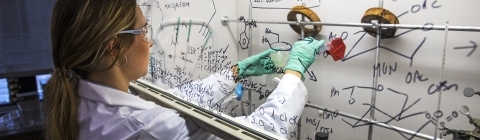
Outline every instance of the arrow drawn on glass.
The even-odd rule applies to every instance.
[[[312,72],[314,71],[310,71],[310,73],[307,68],[300,59],[299,57],[298,59],[299,61],[305,69],[308,74],[309,74],[310,78],[309,79],[316,82],[317,80],[317,79],[314,73]]]
[[[473,41],[470,40],[470,42],[472,45],[473,46],[468,46],[454,47],[455,51],[457,49],[465,49],[472,48],[472,49],[467,55],[468,58],[476,49],[477,48],[477,44]]]

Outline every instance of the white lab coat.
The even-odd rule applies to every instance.
[[[195,139],[219,139],[200,128],[191,120],[182,118],[177,111],[159,106],[152,102],[143,100],[137,96],[103,85],[82,79],[79,82],[79,92],[80,100],[78,124],[79,122],[79,136],[80,140],[93,140],[100,139],[104,140],[139,139],[145,140],[150,139],[174,140]],[[257,107],[256,111],[246,117],[242,116],[236,118],[244,120],[248,123],[255,123],[254,125],[267,131],[288,138],[290,133],[295,127],[295,116],[300,116],[305,104],[307,95],[307,91],[304,85],[300,79],[290,74],[285,74],[275,91],[270,94],[265,103]],[[210,98],[210,102],[204,104],[210,104],[221,103],[231,99],[223,97],[230,95],[228,93],[233,91],[235,87],[235,82],[228,76],[233,73],[229,70],[223,70],[204,79],[192,82],[192,84],[182,86],[191,87],[196,82],[200,82],[209,87],[213,87],[208,91],[214,94]],[[202,94],[205,92],[194,92],[206,90],[193,90],[179,88],[172,89],[173,94],[187,96],[186,94]],[[258,125],[261,119],[264,125]],[[280,119],[281,117],[290,119],[291,120]],[[209,100],[209,98],[203,96],[204,99]],[[258,108],[263,108],[260,112]]]

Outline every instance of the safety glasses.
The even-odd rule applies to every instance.
[[[147,25],[149,24],[145,25],[142,29],[136,30],[124,30],[119,32],[119,34],[135,34],[135,35],[139,34],[143,34],[144,36],[144,41],[148,42],[152,42],[152,30],[151,25]]]

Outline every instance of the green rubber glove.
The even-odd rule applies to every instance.
[[[246,78],[250,76],[260,76],[266,74],[270,74],[275,72],[275,65],[273,61],[269,56],[272,53],[276,51],[272,49],[269,49],[265,51],[255,55],[249,57],[243,60],[238,62],[239,78],[241,79]]]
[[[299,72],[302,76],[302,81],[304,81],[304,74],[311,65],[315,60],[316,56],[316,52],[324,45],[324,40],[318,41],[311,37],[309,37],[299,41],[297,41],[292,48],[289,59],[288,60],[287,67],[286,65],[285,70],[289,70],[287,69],[293,70]]]

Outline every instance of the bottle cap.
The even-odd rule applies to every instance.
[[[322,132],[318,132],[316,133],[315,134],[315,140],[328,140],[329,134],[327,133]]]
[[[331,55],[334,61],[337,61],[344,58],[346,47],[346,46],[341,38],[336,38],[333,40],[328,44],[329,48],[326,52],[327,54]]]
[[[243,92],[243,88],[241,83],[239,83],[239,85],[238,83],[235,91],[236,96],[236,100],[239,101],[240,101],[242,97]]]

